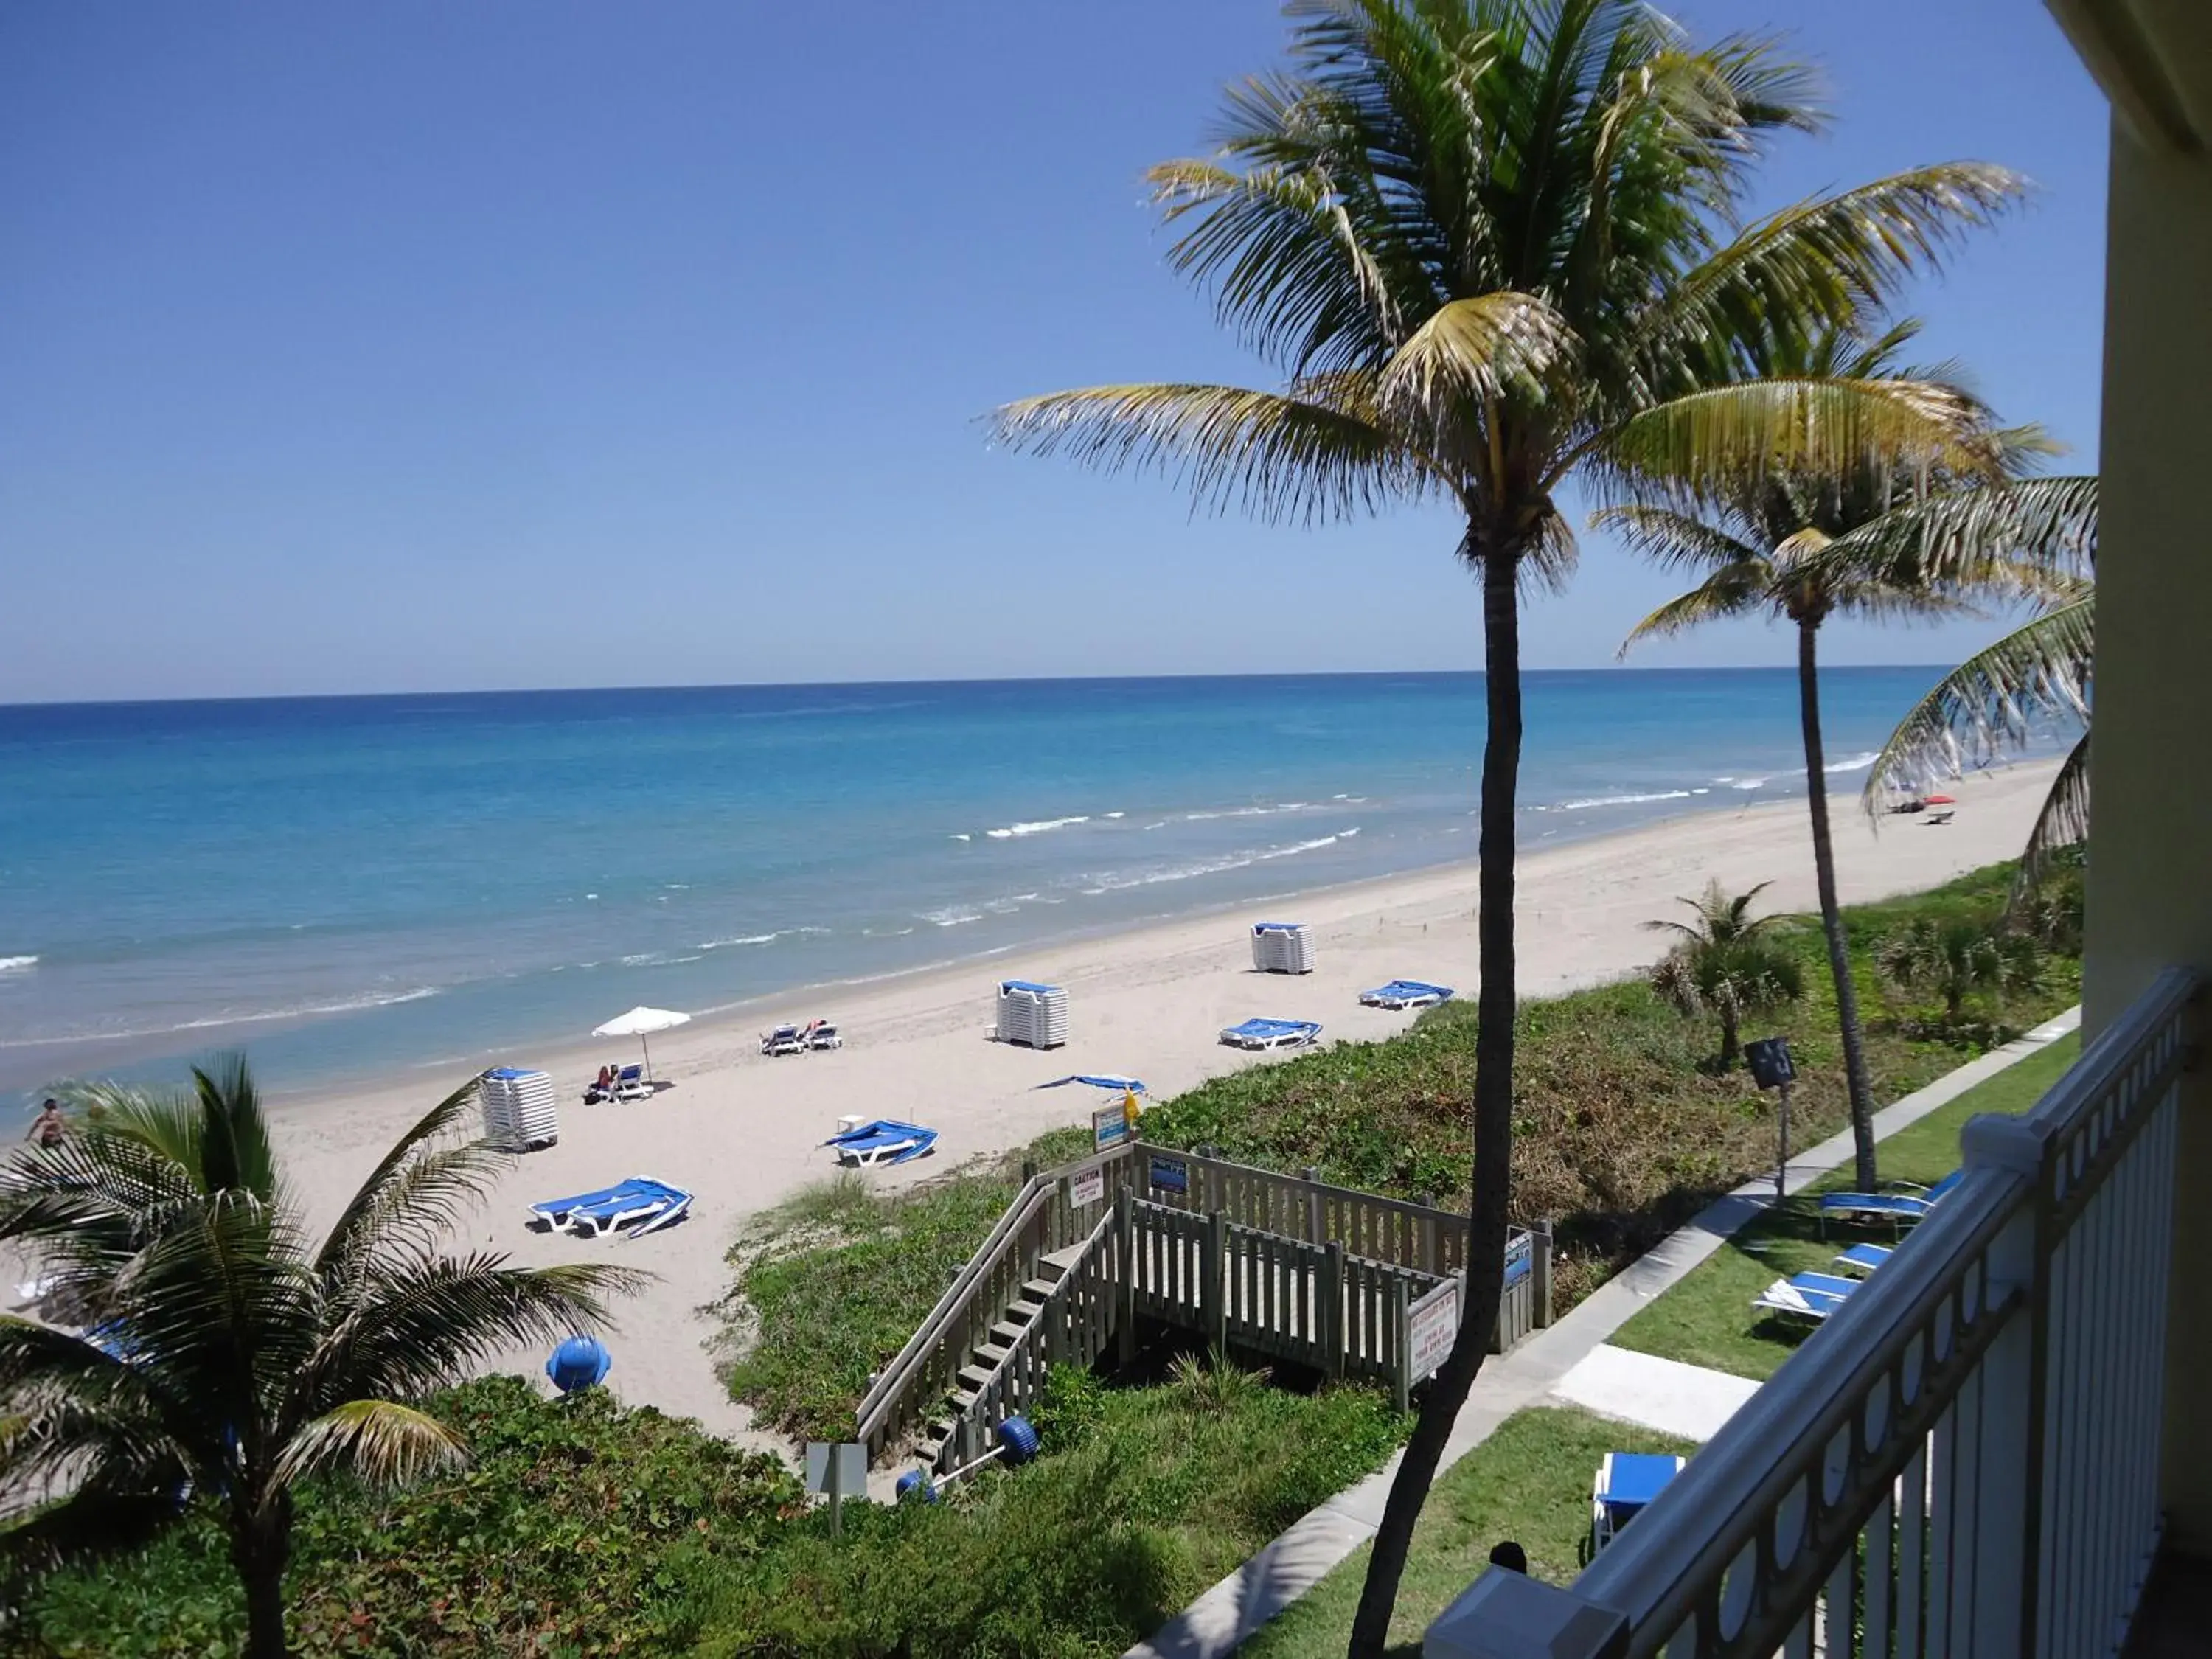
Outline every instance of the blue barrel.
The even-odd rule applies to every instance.
[[[904,1502],[910,1499],[924,1503],[934,1503],[938,1498],[937,1490],[924,1470],[917,1468],[901,1475],[895,1484],[895,1501]]]
[[[611,1355],[602,1343],[592,1336],[577,1334],[562,1342],[546,1363],[545,1370],[550,1380],[564,1395],[602,1382],[611,1368]]]
[[[1005,1419],[999,1427],[1000,1456],[1009,1467],[1018,1468],[1035,1459],[1041,1451],[1041,1441],[1037,1431],[1024,1418],[1016,1414]]]

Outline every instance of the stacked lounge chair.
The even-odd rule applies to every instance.
[[[925,1156],[932,1150],[940,1133],[933,1129],[899,1121],[878,1119],[847,1127],[823,1144],[835,1150],[839,1164],[849,1167],[864,1168],[899,1164]]]
[[[1888,1222],[1894,1233],[1922,1219],[1964,1178],[1961,1170],[1924,1188],[1910,1182],[1892,1183],[1898,1189],[1873,1193],[1832,1193],[1823,1195],[1819,1204],[1823,1234],[1830,1218],[1860,1223]]]
[[[1020,981],[1006,981],[998,987],[995,1036],[999,1042],[1045,1049],[1066,1044],[1068,1034],[1066,994],[1063,988]]]
[[[1314,971],[1315,953],[1310,928],[1304,924],[1281,922],[1254,923],[1251,931],[1253,963],[1255,970],[1301,975]]]
[[[483,1073],[479,1085],[485,1140],[501,1150],[520,1153],[555,1144],[558,1138],[557,1112],[551,1076],[544,1071],[502,1066]]]
[[[1400,979],[1378,988],[1361,992],[1358,1000],[1362,1005],[1395,1011],[1436,1006],[1450,1000],[1455,994],[1452,988],[1420,981]]]
[[[1594,1553],[1605,1547],[1623,1527],[1650,1504],[1683,1468],[1685,1460],[1678,1455],[1607,1452],[1601,1462],[1593,1484],[1591,1507],[1591,1543]]]
[[[1220,1030],[1219,1042],[1253,1051],[1310,1045],[1317,1040],[1322,1028],[1317,1022],[1255,1018]]]
[[[620,1231],[629,1237],[641,1237],[683,1218],[693,1202],[693,1194],[651,1177],[634,1176],[614,1186],[568,1198],[530,1206],[530,1213],[555,1231],[582,1237],[599,1237]]]
[[[760,1053],[770,1056],[803,1054],[808,1046],[799,1026],[794,1024],[777,1025],[772,1031],[763,1035],[760,1040]]]

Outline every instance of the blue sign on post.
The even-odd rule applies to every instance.
[[[1510,1236],[1505,1254],[1503,1284],[1508,1288],[1529,1275],[1533,1268],[1533,1238],[1527,1231]]]
[[[1188,1164],[1182,1160],[1154,1154],[1150,1160],[1149,1178],[1151,1185],[1156,1188],[1179,1193],[1188,1193]]]

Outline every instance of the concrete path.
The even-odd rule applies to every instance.
[[[1601,1343],[1570,1370],[1553,1391],[1553,1398],[1613,1419],[1703,1443],[1710,1438],[1761,1386],[1754,1381],[1706,1368]]]
[[[1772,1202],[1774,1184],[1770,1177],[1742,1186],[1718,1200],[1611,1279],[1557,1322],[1486,1363],[1447,1442],[1437,1470],[1439,1477],[1517,1411],[1544,1401],[1631,1316],[1679,1280]],[[1311,1510],[1126,1656],[1124,1659],[1224,1659],[1240,1642],[1299,1597],[1376,1533],[1399,1459],[1395,1455],[1382,1468]],[[2057,1017],[2015,1042],[1969,1063],[1876,1115],[1877,1139],[1895,1133],[2079,1026],[2078,1007]],[[1794,1194],[1851,1158],[1853,1149],[1848,1129],[1792,1159],[1785,1188]]]

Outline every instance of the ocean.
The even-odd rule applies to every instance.
[[[1066,936],[1473,857],[1483,710],[1479,674],[1395,675],[815,685],[0,708],[0,1091],[29,1091],[64,1076],[174,1074],[180,1057],[244,1045],[269,1086],[283,1091],[519,1057],[641,1003],[703,1013],[779,989],[871,979]],[[1794,674],[1751,671],[1530,672],[1520,839],[1524,848],[1802,792]],[[1847,812],[1874,752],[1936,669],[1832,669],[1823,681],[1831,781]],[[793,998],[789,1015],[835,1014],[834,994]]]

